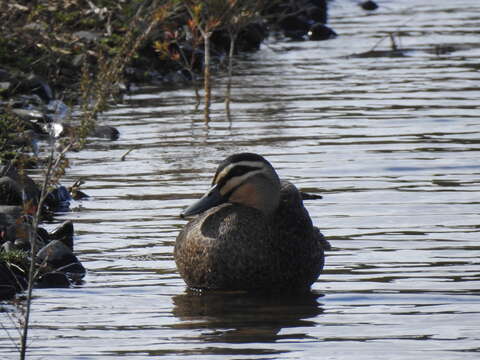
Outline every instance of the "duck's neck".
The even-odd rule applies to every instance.
[[[256,176],[249,179],[249,182],[242,185],[230,196],[229,201],[234,203],[238,203],[258,209],[267,216],[271,216],[274,214],[278,207],[280,199],[280,182],[278,178],[268,179],[262,176]]]

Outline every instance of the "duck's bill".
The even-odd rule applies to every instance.
[[[225,200],[218,190],[217,185],[214,185],[210,190],[197,201],[184,210],[180,215],[182,218],[184,217],[196,215],[201,213],[213,207],[221,204],[225,202]]]

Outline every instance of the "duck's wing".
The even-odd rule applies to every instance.
[[[318,227],[314,227],[315,235],[320,243],[324,251],[327,251],[332,249],[331,244],[326,240],[324,236],[320,231]]]

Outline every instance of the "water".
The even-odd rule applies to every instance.
[[[39,289],[35,291],[30,358],[77,359],[157,358],[212,359],[478,359],[480,348],[480,248],[478,244],[480,159],[478,14],[480,5],[477,1],[382,1],[383,10],[365,15],[352,1],[335,1],[331,8],[331,24],[341,37],[329,42],[270,42],[257,53],[241,58],[236,70],[232,122],[226,120],[221,102],[223,78],[219,80],[211,124],[205,126],[194,109],[191,89],[162,90],[143,88],[104,116],[104,123],[118,126],[122,137],[117,142],[93,141],[86,151],[71,154],[73,164],[64,183],[69,184],[81,176],[86,182],[84,189],[92,199],[73,204],[73,211],[58,218],[74,220],[76,231],[76,252],[89,272],[83,285],[73,289]],[[188,294],[174,264],[172,254],[175,237],[184,223],[177,214],[208,188],[217,163],[231,152],[252,151],[266,156],[283,176],[307,191],[322,194],[325,199],[305,202],[313,219],[334,246],[327,256],[325,272],[314,285],[311,296],[263,298],[236,294]],[[401,31],[400,45],[411,50],[402,57],[375,57],[347,56],[368,51],[389,31]],[[15,358],[17,353],[4,331],[0,330],[0,357]],[[0,313],[2,324],[15,333],[4,313]],[[388,39],[375,49],[388,50]],[[122,163],[121,156],[133,146],[133,150]]]

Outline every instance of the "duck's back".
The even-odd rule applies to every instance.
[[[281,200],[277,212],[271,217],[267,217],[259,210],[241,205],[227,203],[208,210],[190,221],[180,233],[175,244],[175,258],[179,271],[189,287],[195,288],[233,290],[248,290],[271,291],[308,289],[318,277],[323,266],[324,257],[319,230],[314,228],[297,189],[291,183],[282,182]]]
[[[316,281],[322,270],[324,265],[324,239],[318,228],[314,227],[308,212],[304,206],[301,194],[293,184],[287,181],[281,181],[281,198],[279,206],[274,219],[277,243],[277,247],[281,261],[282,277],[282,282],[300,288],[309,288],[311,284]]]

